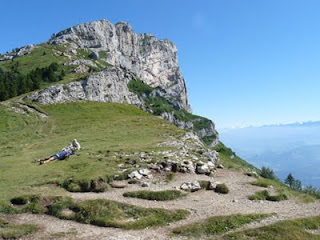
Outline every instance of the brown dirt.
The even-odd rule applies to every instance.
[[[71,193],[70,195],[75,199],[80,201],[92,199],[109,199],[140,206],[153,208],[158,207],[169,209],[186,209],[191,212],[190,216],[186,219],[169,225],[164,227],[130,231],[112,228],[106,228],[83,224],[71,221],[61,220],[50,216],[42,215],[23,214],[10,216],[11,220],[18,223],[34,223],[40,226],[41,230],[30,236],[25,237],[25,239],[114,239],[126,240],[143,239],[184,239],[177,237],[169,237],[168,235],[173,227],[201,220],[212,216],[225,215],[229,215],[237,213],[247,214],[252,213],[277,213],[277,215],[270,217],[259,222],[249,224],[244,228],[252,228],[270,224],[280,220],[320,215],[320,200],[313,203],[300,203],[293,199],[279,202],[259,201],[252,201],[248,200],[248,196],[253,194],[264,189],[247,183],[255,180],[254,178],[247,176],[240,172],[219,169],[216,175],[213,179],[205,175],[187,174],[176,174],[175,178],[169,183],[162,181],[155,176],[153,180],[150,180],[151,185],[147,188],[143,188],[138,185],[130,184],[124,189],[114,188],[102,193]],[[211,180],[224,183],[228,186],[230,190],[229,194],[219,194],[212,191],[201,190],[193,193],[190,193],[180,199],[166,202],[151,201],[133,198],[126,198],[121,195],[125,192],[144,189],[153,191],[178,188],[183,182],[195,180]],[[272,192],[274,189],[267,189]]]

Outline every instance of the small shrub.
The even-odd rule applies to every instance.
[[[214,190],[215,192],[225,194],[229,193],[229,189],[226,184],[217,184],[216,188]]]
[[[286,194],[277,194],[279,195],[269,196],[265,199],[267,200],[270,201],[278,201],[287,200],[288,198]]]
[[[144,94],[148,96],[154,89],[155,88],[153,88],[147,84],[138,79],[134,80],[130,80],[128,84],[129,91],[135,93],[140,96]]]
[[[266,190],[258,192],[257,192],[253,195],[249,196],[249,200],[261,200],[274,201],[278,201],[287,200],[288,199],[287,195],[283,193],[276,195],[270,195],[268,191]]]
[[[174,179],[175,175],[175,173],[171,172],[166,176],[166,182],[170,182]]]
[[[201,180],[199,181],[198,181],[200,185],[201,188],[207,190],[214,190],[213,184],[209,181],[205,180]]]
[[[249,195],[249,200],[267,200],[265,199],[269,196],[269,192],[266,190],[258,192],[257,192],[254,194],[250,196]]]
[[[127,192],[123,194],[124,197],[128,197],[145,199],[150,200],[162,201],[173,200],[181,197],[185,195],[180,191],[176,190],[166,190],[164,191],[141,191]]]

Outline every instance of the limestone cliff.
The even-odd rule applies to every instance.
[[[154,36],[150,34],[137,34],[133,32],[131,26],[124,22],[120,22],[115,25],[105,20],[101,20],[83,24],[72,27],[53,35],[49,42],[51,44],[70,44],[71,48],[78,49],[87,49],[93,52],[97,55],[100,53],[106,53],[105,60],[109,63],[119,68],[129,70],[146,83],[153,87],[160,87],[166,90],[169,97],[173,97],[178,106],[190,112],[190,106],[189,106],[186,86],[179,67],[177,56],[177,48],[170,40],[159,40]]]

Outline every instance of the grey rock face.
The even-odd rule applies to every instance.
[[[68,43],[73,48],[81,48],[89,50],[96,53],[102,51],[107,53],[106,60],[112,65],[129,70],[145,82],[153,87],[160,87],[167,90],[167,94],[173,98],[178,106],[190,112],[191,110],[188,101],[186,86],[179,67],[177,56],[177,48],[172,42],[166,39],[160,40],[150,34],[138,34],[134,33],[130,25],[121,21],[115,25],[105,20],[100,20],[75,26],[62,31],[53,35],[49,42],[51,44],[61,44]]]
[[[5,54],[1,59],[0,57],[0,61],[7,61],[20,56],[27,55],[34,49],[34,45],[28,45],[18,48],[14,49],[12,53]]]
[[[80,101],[90,101],[109,102],[126,103],[135,105],[139,107],[143,106],[142,101],[138,97],[138,96],[130,92],[127,85],[132,76],[129,75],[120,69],[113,67],[112,68],[108,68],[102,71],[91,74],[86,80],[73,82],[66,84],[55,85],[41,91],[28,95],[26,99],[39,102],[42,104],[50,104]]]

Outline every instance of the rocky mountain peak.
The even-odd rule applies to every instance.
[[[153,34],[138,34],[134,33],[130,25],[125,22],[120,22],[113,24],[106,20],[101,20],[88,23],[80,24],[62,31],[53,35],[48,43],[56,45],[69,44],[74,49],[87,49],[105,56],[105,60],[109,63],[117,67],[128,70],[133,73],[147,84],[153,87],[160,87],[167,90],[168,94],[175,98],[178,106],[190,112],[191,110],[188,101],[187,91],[184,80],[181,73],[177,57],[177,48],[170,40],[158,40]]]

